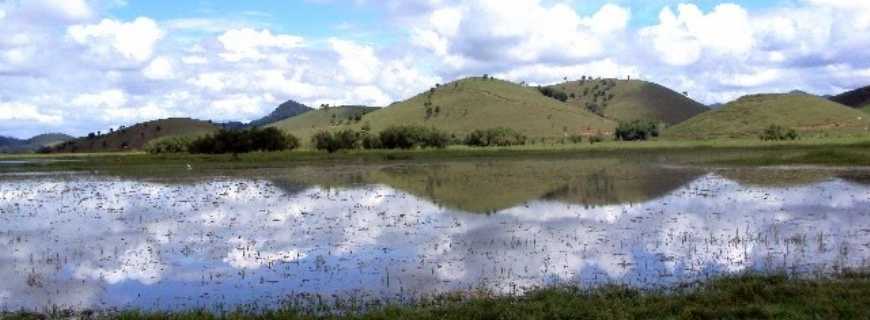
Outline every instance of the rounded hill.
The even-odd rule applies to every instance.
[[[747,96],[727,104],[721,108],[707,112],[666,130],[662,136],[671,139],[731,139],[756,138],[767,128],[775,124],[785,128],[797,130],[801,137],[841,137],[870,133],[870,117],[865,113],[817,96],[800,93],[789,94],[768,94]]]
[[[597,79],[599,80],[581,80],[567,82],[547,87],[555,92],[563,93],[567,103],[617,121],[651,120],[671,125],[680,123],[708,110],[706,106],[666,87],[650,82],[634,80]]]
[[[528,87],[502,80],[478,77],[460,80],[439,86],[405,101],[399,102],[366,115],[362,120],[376,132],[392,125],[417,125],[433,127],[461,137],[477,129],[486,129],[498,127],[507,127],[518,131],[533,139],[547,139],[562,138],[569,135],[585,135],[610,134],[616,126],[614,122],[582,109],[571,106],[543,95],[535,88]]]

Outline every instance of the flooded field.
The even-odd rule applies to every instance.
[[[224,173],[188,171],[169,177],[111,176],[96,174],[23,174],[0,176],[0,308],[42,310],[47,308],[179,310],[203,307],[229,310],[239,306],[267,307],[301,300],[328,303],[341,300],[401,302],[444,292],[481,290],[514,295],[532,287],[562,284],[589,286],[612,283],[643,287],[663,286],[748,271],[790,273],[811,276],[830,275],[846,268],[865,268],[870,263],[870,172],[865,169],[788,168],[747,169],[685,168],[661,166],[640,167],[611,160],[525,160],[360,166],[319,166]]]

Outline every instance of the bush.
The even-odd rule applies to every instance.
[[[538,90],[544,95],[551,98],[558,100],[562,102],[566,102],[568,100],[568,96],[565,92],[548,87],[538,87]]]
[[[362,147],[369,150],[374,149],[383,149],[383,145],[379,136],[370,134],[364,134],[362,138]]]
[[[383,148],[392,149],[410,149],[418,147],[427,148],[446,148],[450,140],[449,135],[443,132],[433,128],[414,126],[396,126],[388,128],[381,132],[379,136]]]
[[[632,141],[645,140],[659,136],[658,123],[651,121],[645,121],[638,120],[630,122],[621,122],[615,132],[615,140]]]
[[[792,129],[787,129],[781,126],[776,125],[772,125],[765,130],[760,137],[761,140],[766,141],[778,141],[797,140],[799,136],[796,130]]]
[[[503,146],[524,145],[527,141],[526,137],[513,129],[500,127],[501,128],[496,128],[481,130],[475,130],[468,135],[465,140],[465,144],[471,146],[487,147],[494,146]]]
[[[188,137],[165,137],[148,142],[144,147],[145,151],[151,154],[183,153],[188,152],[188,148],[192,141],[192,139]]]
[[[244,153],[256,151],[274,151],[291,150],[299,147],[299,140],[294,136],[285,134],[278,129],[274,128],[267,128],[263,129],[255,128],[245,130],[221,130],[214,134],[205,136],[197,139],[188,144],[188,152],[198,154],[207,154]]]

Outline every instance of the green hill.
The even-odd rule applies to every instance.
[[[270,127],[275,127],[299,137],[303,143],[307,143],[308,139],[314,134],[320,130],[341,128],[353,126],[354,130],[364,115],[379,109],[376,107],[354,106],[342,106],[338,107],[331,107],[319,109],[308,112],[268,125]]]
[[[677,124],[708,110],[706,106],[672,90],[660,85],[646,81],[632,80],[600,79],[602,80],[581,80],[567,82],[547,87],[553,90],[565,93],[569,104],[583,108],[589,111],[617,121],[652,120],[665,123],[670,125]]]
[[[484,129],[498,127],[508,127],[519,131],[533,139],[558,138],[573,134],[590,136],[600,133],[609,135],[615,127],[616,123],[586,111],[544,96],[536,89],[496,79],[469,78],[439,86],[405,101],[399,102],[364,116],[361,122],[369,124],[374,132],[395,125],[418,125],[434,127],[461,137],[476,129]]]
[[[667,139],[726,139],[757,138],[768,126],[775,125],[797,130],[801,137],[829,137],[850,136],[870,133],[870,117],[865,113],[816,96],[798,93],[771,94],[747,96],[727,104],[722,108],[701,114],[687,121],[665,130],[663,137]]]
[[[288,100],[280,105],[271,113],[265,117],[251,122],[248,126],[255,127],[264,126],[284,120],[310,111],[315,110],[309,107],[292,100]]]
[[[171,118],[146,122],[127,127],[123,127],[115,131],[81,138],[63,143],[54,148],[53,152],[105,152],[135,150],[139,150],[150,141],[159,138],[173,136],[190,136],[207,134],[218,130],[218,127],[210,122],[185,118]]]
[[[831,97],[830,99],[835,102],[848,106],[855,108],[861,109],[865,111],[870,111],[870,86],[860,88]]]

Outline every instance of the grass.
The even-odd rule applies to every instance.
[[[369,123],[373,132],[379,132],[385,128],[395,125],[418,125],[434,127],[462,138],[475,129],[486,129],[498,127],[510,127],[534,139],[556,139],[571,135],[593,135],[599,133],[609,134],[615,128],[616,123],[586,111],[547,97],[534,88],[496,79],[469,78],[445,84],[407,100],[368,114],[362,119],[362,123]]]
[[[867,113],[870,113],[870,105],[867,105],[860,109],[861,110]]]
[[[491,319],[867,319],[870,315],[870,275],[847,273],[834,278],[818,279],[798,279],[780,275],[761,276],[756,275],[722,278],[703,283],[668,289],[643,290],[612,286],[587,290],[574,287],[561,287],[536,290],[517,297],[497,296],[485,293],[444,295],[412,305],[371,306],[365,311],[352,307],[343,312],[330,312],[332,306],[317,306],[306,309],[294,307],[265,311],[240,311],[220,314],[203,311],[191,311],[170,313],[133,311],[103,314],[85,313],[94,319],[115,319],[138,320],[163,319],[195,320],[204,319]],[[46,316],[57,318],[69,318],[73,313],[56,312],[48,315],[25,313],[10,313],[3,315],[3,319],[40,319]]]
[[[682,165],[722,165],[745,166],[796,165],[870,166],[870,138],[838,138],[834,139],[810,139],[787,142],[764,142],[757,140],[699,141],[671,141],[663,140],[640,142],[608,142],[596,144],[539,144],[502,148],[481,148],[461,146],[452,146],[444,150],[356,150],[332,154],[306,149],[285,152],[255,153],[236,155],[201,155],[179,154],[153,155],[137,152],[118,153],[0,155],[0,160],[74,160],[70,161],[43,162],[12,166],[0,164],[0,172],[19,171],[57,171],[96,170],[124,173],[158,174],[162,172],[176,172],[191,164],[198,169],[282,168],[308,164],[328,165],[334,163],[367,163],[413,161],[445,161],[475,159],[558,159],[562,158],[579,159],[609,158]]]
[[[583,108],[592,103],[602,107],[603,115],[608,118],[619,121],[650,120],[657,121],[669,124],[678,124],[708,110],[707,107],[683,95],[672,90],[654,83],[636,80],[622,80],[606,79],[601,80],[573,81],[551,86],[551,87],[569,94],[568,104]],[[596,98],[596,93],[602,94]],[[612,99],[608,98],[613,95]]]
[[[798,131],[801,137],[840,137],[870,134],[870,118],[867,114],[822,98],[805,94],[789,94],[757,95],[742,98],[719,109],[704,113],[685,122],[664,130],[663,137],[670,139],[702,140],[723,139],[746,139],[757,138],[763,130],[772,125],[777,125]]]

